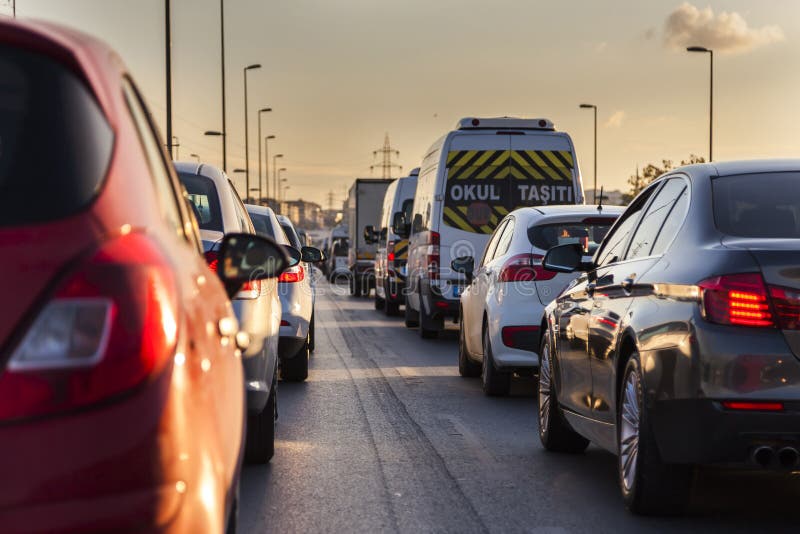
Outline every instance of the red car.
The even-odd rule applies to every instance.
[[[1,532],[116,531],[220,532],[235,525],[238,488],[246,415],[242,365],[236,340],[238,329],[228,297],[246,280],[277,276],[285,265],[287,255],[265,239],[252,236],[227,236],[221,253],[219,278],[206,266],[192,214],[142,98],[121,60],[105,45],[85,35],[49,24],[0,21],[0,295],[0,477],[0,528]]]

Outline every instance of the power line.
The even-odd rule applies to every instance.
[[[391,174],[392,168],[396,168],[399,170],[403,170],[401,165],[392,163],[391,156],[399,157],[399,152],[391,147],[388,133],[386,133],[383,147],[377,150],[373,151],[373,157],[376,157],[379,153],[383,159],[380,165],[374,164],[370,166],[370,171],[372,172],[374,168],[379,167],[382,169],[382,178],[391,178]]]

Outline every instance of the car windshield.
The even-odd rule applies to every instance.
[[[187,190],[188,197],[194,208],[194,213],[197,218],[199,227],[205,230],[213,230],[223,232],[223,224],[219,200],[216,187],[214,183],[210,178],[194,174],[180,172],[178,177]]]
[[[534,247],[545,251],[555,246],[573,243],[580,243],[587,255],[594,253],[612,225],[615,219],[609,218],[584,222],[562,223],[534,225],[528,229],[529,240]]]
[[[717,228],[723,233],[731,236],[765,238],[800,238],[800,229],[798,225],[800,218],[800,173],[789,172],[729,176],[717,178],[712,181],[714,218]]]
[[[275,236],[271,222],[270,217],[266,215],[249,212],[250,217],[257,234],[275,239]]]
[[[78,212],[89,205],[99,190],[107,171],[114,140],[113,133],[92,94],[83,82],[60,63],[40,54],[0,45],[0,226],[26,224],[59,219]]]
[[[348,256],[348,238],[336,238],[333,242],[333,256]]]

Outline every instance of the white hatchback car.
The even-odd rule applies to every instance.
[[[482,376],[483,390],[488,395],[504,395],[508,393],[512,374],[538,369],[541,326],[545,306],[576,277],[544,270],[540,262],[549,248],[565,243],[581,243],[587,255],[591,255],[624,208],[608,206],[601,208],[584,205],[563,206],[544,206],[518,209],[506,216],[496,228],[477,267],[473,256],[463,256],[452,260],[451,267],[467,276],[468,284],[460,299],[459,372],[463,377]]]

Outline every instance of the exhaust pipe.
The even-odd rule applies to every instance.
[[[795,467],[800,459],[800,454],[796,448],[792,447],[784,447],[779,450],[777,454],[779,465],[783,468],[787,469],[791,469]]]
[[[770,446],[759,446],[754,449],[751,454],[751,458],[753,462],[763,468],[765,468],[769,466],[774,458],[775,452]],[[795,461],[797,461],[797,451],[794,449],[795,457]]]

